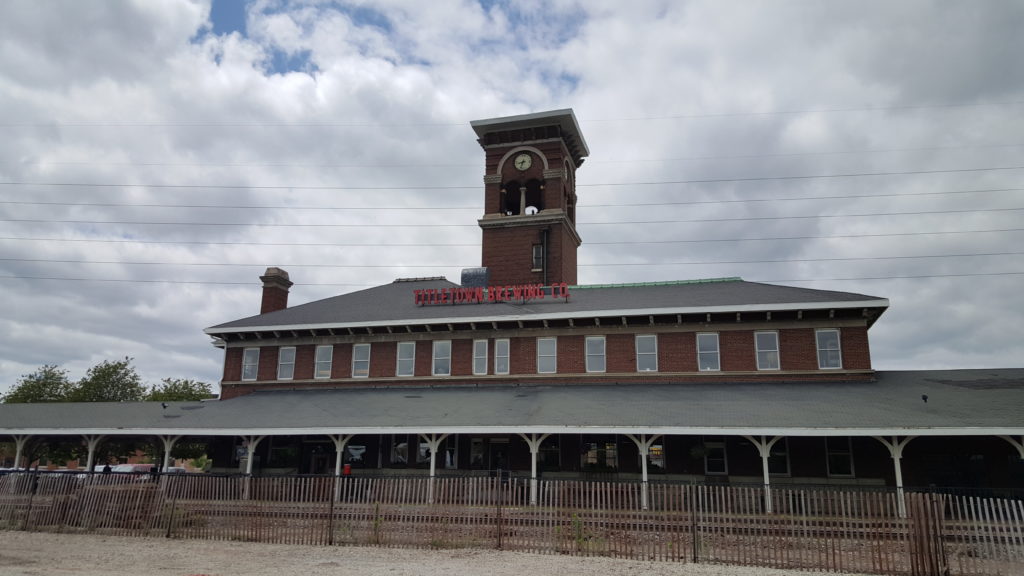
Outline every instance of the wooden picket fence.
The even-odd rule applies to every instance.
[[[226,477],[202,475],[161,476],[18,473],[0,477],[0,529],[316,545],[362,545],[415,548],[494,548],[546,554],[588,555],[677,562],[703,562],[800,569],[922,576],[1024,574],[1024,504],[1021,500],[910,493],[905,494],[907,518],[901,518],[895,492],[799,488],[771,488],[771,512],[767,512],[762,488],[661,483],[644,486],[638,483],[554,480],[535,481],[536,504],[531,504],[531,479],[511,477]]]

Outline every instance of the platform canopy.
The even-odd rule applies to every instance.
[[[874,381],[806,381],[738,382],[726,375],[713,375],[700,382],[653,384],[537,385],[500,386],[450,385],[260,391],[233,399],[190,402],[0,404],[0,435],[168,435],[201,436],[411,433],[433,434],[572,433],[616,434],[818,436],[1024,436],[1024,369],[907,371],[878,372]]]

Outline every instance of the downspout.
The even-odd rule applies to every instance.
[[[548,254],[549,246],[549,232],[550,228],[546,228],[542,230],[542,254],[543,260],[542,264],[543,272],[543,285],[548,286],[548,266],[549,258]]]

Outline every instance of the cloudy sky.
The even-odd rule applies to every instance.
[[[202,329],[259,312],[260,275],[267,266],[283,266],[293,278],[292,305],[407,277],[443,275],[458,282],[460,268],[479,265],[483,156],[470,120],[572,107],[592,153],[578,174],[581,284],[728,277],[889,297],[892,306],[871,331],[876,369],[1020,367],[1024,336],[1024,66],[1024,3],[1011,0],[982,2],[786,2],[559,0],[513,2],[388,0],[369,1],[113,0],[104,2],[9,0],[0,5],[0,392],[44,363],[62,365],[76,380],[99,361],[130,356],[148,384],[169,377],[218,381],[222,358]]]

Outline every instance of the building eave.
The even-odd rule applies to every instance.
[[[557,313],[511,314],[505,315],[485,315],[466,317],[441,316],[421,319],[394,319],[365,322],[328,322],[303,324],[265,325],[246,327],[216,327],[204,329],[204,333],[213,336],[225,334],[295,330],[317,330],[359,328],[374,328],[392,326],[416,326],[437,324],[506,322],[581,319],[597,317],[607,317],[691,314],[707,314],[841,309],[886,309],[889,305],[888,299],[805,303],[793,303],[680,307],[591,310]]]

